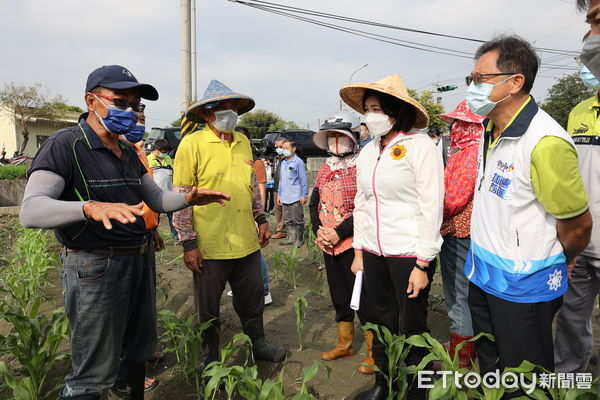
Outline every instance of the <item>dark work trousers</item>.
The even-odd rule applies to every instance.
[[[481,374],[507,367],[518,367],[525,359],[550,371],[554,371],[554,358],[552,332],[552,323],[555,315],[562,303],[562,296],[549,302],[533,303],[518,303],[505,300],[487,293],[474,284],[470,282],[468,301],[473,324],[474,335],[484,332],[495,336],[495,342],[482,338],[476,342],[476,348]]]
[[[435,271],[435,262],[431,262],[431,268],[428,273],[430,282],[426,288],[422,290],[417,298],[409,299],[407,292],[409,278],[416,263],[416,257],[388,257],[378,256],[363,250],[364,281],[363,285],[369,309],[367,313],[368,321],[385,327],[393,333],[408,336],[428,332],[427,321],[427,314],[428,296]],[[378,340],[377,335],[374,335],[373,348],[373,357],[377,366],[383,371],[387,373],[387,358],[384,345]],[[406,365],[418,365],[427,354],[428,350],[424,348],[412,347],[405,361]],[[377,374],[377,379],[382,380],[381,375]],[[416,383],[410,390],[415,390]]]
[[[259,250],[247,256],[237,259],[218,260],[204,259],[202,263],[202,273],[193,273],[194,289],[194,302],[199,322],[205,322],[217,317],[212,329],[207,330],[205,337],[205,344],[209,347],[209,351],[218,353],[219,335],[220,324],[218,319],[220,315],[220,301],[227,282],[229,283],[233,293],[233,306],[241,321],[243,321],[262,316],[264,304],[263,282],[261,272],[261,254]],[[214,353],[208,355],[215,357]]]
[[[336,313],[335,322],[353,322],[355,313],[350,307],[350,303],[355,280],[355,276],[351,270],[351,266],[354,259],[354,250],[352,248],[334,256],[323,252],[331,298]],[[366,298],[364,288],[360,300],[360,307],[357,313],[362,326],[367,322],[363,310],[367,310]]]

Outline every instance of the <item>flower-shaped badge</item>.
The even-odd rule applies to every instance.
[[[396,144],[391,150],[390,154],[394,160],[401,160],[406,155],[407,151],[407,150],[404,145],[402,145]]]

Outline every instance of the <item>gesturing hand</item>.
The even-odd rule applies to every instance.
[[[422,271],[415,267],[413,269],[410,275],[409,280],[407,292],[409,298],[415,298],[419,296],[420,291],[426,288],[429,283],[429,278],[427,272]]]
[[[187,202],[192,205],[204,205],[212,203],[218,203],[224,206],[226,201],[230,201],[231,196],[222,192],[204,189],[199,189],[194,186],[190,192],[186,193],[185,198]]]
[[[130,205],[123,203],[110,203],[104,202],[91,201],[84,203],[82,209],[85,217],[92,220],[103,223],[104,227],[108,230],[112,229],[111,219],[116,220],[122,224],[135,223],[137,219],[137,216],[144,216],[144,211],[142,210],[143,204],[142,202],[135,205]]]

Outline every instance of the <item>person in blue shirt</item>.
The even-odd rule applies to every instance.
[[[308,193],[307,176],[304,162],[295,154],[296,150],[295,144],[292,140],[286,139],[283,144],[283,154],[285,158],[281,163],[280,176],[277,201],[278,205],[282,205],[283,211],[283,218],[289,234],[288,238],[279,244],[283,245],[288,245],[292,244],[300,248],[303,244],[304,218],[304,212],[303,207],[307,201]]]

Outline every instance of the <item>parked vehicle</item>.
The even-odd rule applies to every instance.
[[[153,149],[154,142],[159,139],[163,139],[167,140],[171,148],[169,155],[174,158],[178,146],[182,139],[181,134],[181,127],[166,127],[164,128],[152,127],[150,132],[148,136],[145,140],[145,151],[148,155]]]
[[[262,140],[259,150],[266,157],[275,154],[274,143],[276,140],[283,137],[294,141],[296,146],[296,154],[304,160],[310,157],[326,157],[328,156],[327,152],[315,146],[312,140],[312,137],[315,132],[311,130],[277,130],[279,131],[268,132]]]

